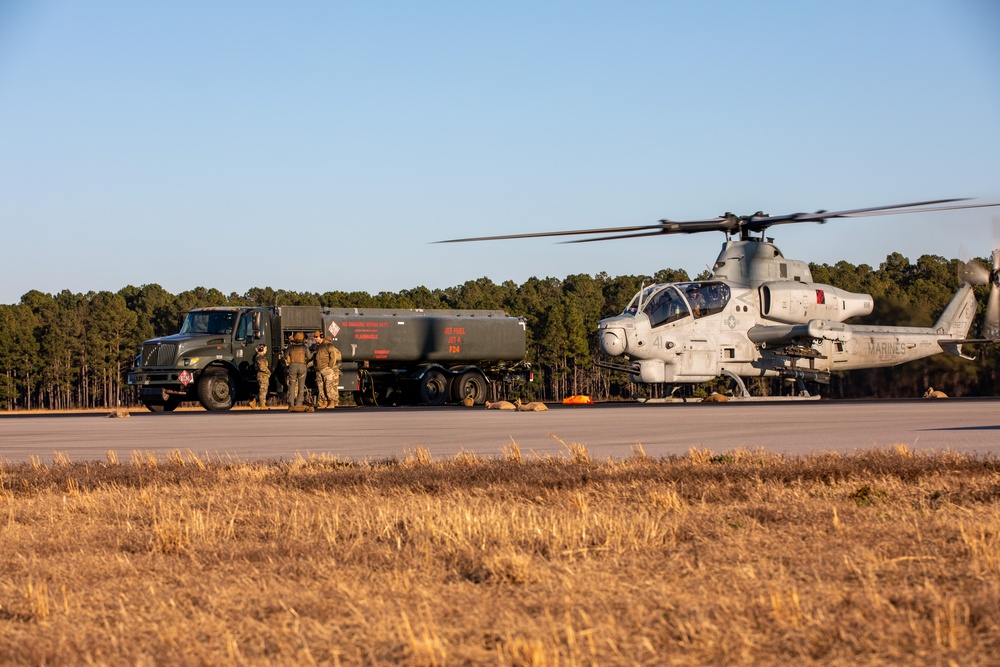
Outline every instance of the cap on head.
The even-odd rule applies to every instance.
[[[293,337],[293,342],[297,343],[301,343],[304,342],[305,338],[304,333],[300,331],[301,332],[296,332]]]

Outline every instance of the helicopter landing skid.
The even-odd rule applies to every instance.
[[[786,402],[817,401],[822,398],[818,395],[810,395],[806,396],[801,395],[797,396],[769,396],[729,397],[726,402]],[[643,404],[693,403],[705,402],[703,398],[677,398],[673,397],[659,398],[653,398],[637,397],[635,402]]]
[[[726,396],[726,402],[749,402],[756,401],[760,402],[789,401],[811,401],[820,400],[821,396],[810,394],[801,379],[797,381],[801,392],[796,396],[752,396],[741,377],[730,371],[724,369],[721,374],[733,380],[737,386],[733,396]],[[644,403],[686,403],[703,402],[704,398],[691,398],[677,397],[673,395],[679,387],[674,386],[667,398],[637,398],[637,402]]]

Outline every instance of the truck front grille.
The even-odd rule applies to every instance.
[[[170,366],[174,364],[177,348],[177,344],[144,344],[142,354],[142,367]]]

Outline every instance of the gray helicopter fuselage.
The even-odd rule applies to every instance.
[[[727,373],[745,377],[788,377],[827,382],[832,371],[891,366],[944,352],[961,355],[960,345],[943,342],[965,338],[976,308],[971,286],[964,285],[934,327],[904,327],[845,324],[846,319],[872,313],[873,297],[813,282],[807,263],[785,259],[776,247],[764,241],[726,241],[709,280],[648,285],[635,296],[622,314],[600,321],[597,331],[602,352],[612,357],[627,355],[632,381],[648,383],[701,383]]]

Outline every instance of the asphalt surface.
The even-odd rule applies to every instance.
[[[653,458],[686,453],[693,446],[719,453],[741,446],[785,454],[804,454],[823,451],[847,452],[902,443],[916,450],[955,450],[979,454],[1000,454],[1000,399],[913,399],[886,401],[813,401],[797,403],[652,404],[603,404],[584,406],[552,406],[547,412],[511,412],[459,407],[344,408],[305,414],[277,410],[257,412],[239,410],[223,413],[188,411],[156,414],[134,409],[129,418],[110,419],[103,413],[38,415],[0,414],[0,459],[15,463],[66,456],[72,461],[105,461],[110,450],[125,462],[136,452],[150,452],[162,457],[172,450],[241,460],[292,459],[298,454],[329,454],[356,460],[402,458],[420,446],[436,458],[452,456],[464,450],[485,456],[501,456],[504,448],[517,443],[523,456],[569,456],[571,445],[585,445],[591,458],[630,458],[638,445]]]

